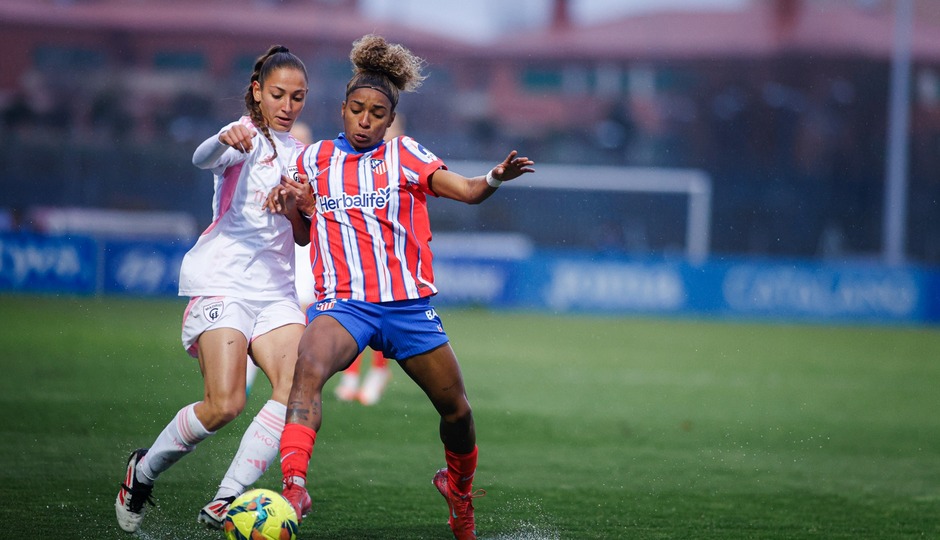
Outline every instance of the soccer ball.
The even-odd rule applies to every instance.
[[[228,540],[295,540],[299,525],[295,511],[289,502],[279,493],[266,489],[253,489],[241,495],[232,502],[223,522],[223,530]]]

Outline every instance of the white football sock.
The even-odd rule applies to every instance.
[[[194,411],[195,404],[190,404],[179,411],[172,421],[164,428],[146,454],[137,465],[136,472],[139,481],[152,485],[159,475],[194,449],[197,444],[214,433],[207,431],[197,417]]]
[[[277,457],[281,434],[285,425],[286,406],[270,399],[254,418],[243,436],[238,450],[229,468],[221,482],[215,499],[231,496],[237,496],[244,492],[245,488],[255,483],[267,469],[271,462]]]

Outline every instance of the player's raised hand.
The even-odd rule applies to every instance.
[[[497,180],[502,181],[506,181],[514,179],[525,173],[535,172],[533,167],[534,161],[526,157],[517,157],[517,150],[512,150],[505,160],[492,169],[491,174]]]
[[[226,145],[230,146],[243,153],[251,152],[252,146],[252,138],[255,133],[244,125],[237,124],[219,135],[219,141]]]

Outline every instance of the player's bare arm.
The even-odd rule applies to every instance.
[[[440,169],[433,173],[430,180],[431,189],[439,196],[471,204],[477,204],[485,200],[495,192],[497,187],[503,182],[512,180],[526,173],[534,172],[534,161],[526,157],[519,157],[514,149],[501,163],[496,166],[486,175],[470,178],[465,177],[452,171]]]

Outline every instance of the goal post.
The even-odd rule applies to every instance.
[[[703,171],[695,169],[582,165],[536,164],[537,175],[531,176],[525,175],[503,186],[499,189],[517,189],[521,188],[624,193],[631,192],[684,195],[687,199],[686,218],[685,253],[691,263],[697,264],[705,261],[709,254],[712,187],[711,178]],[[447,164],[450,169],[466,174],[481,174],[494,166],[492,162],[448,160]]]

